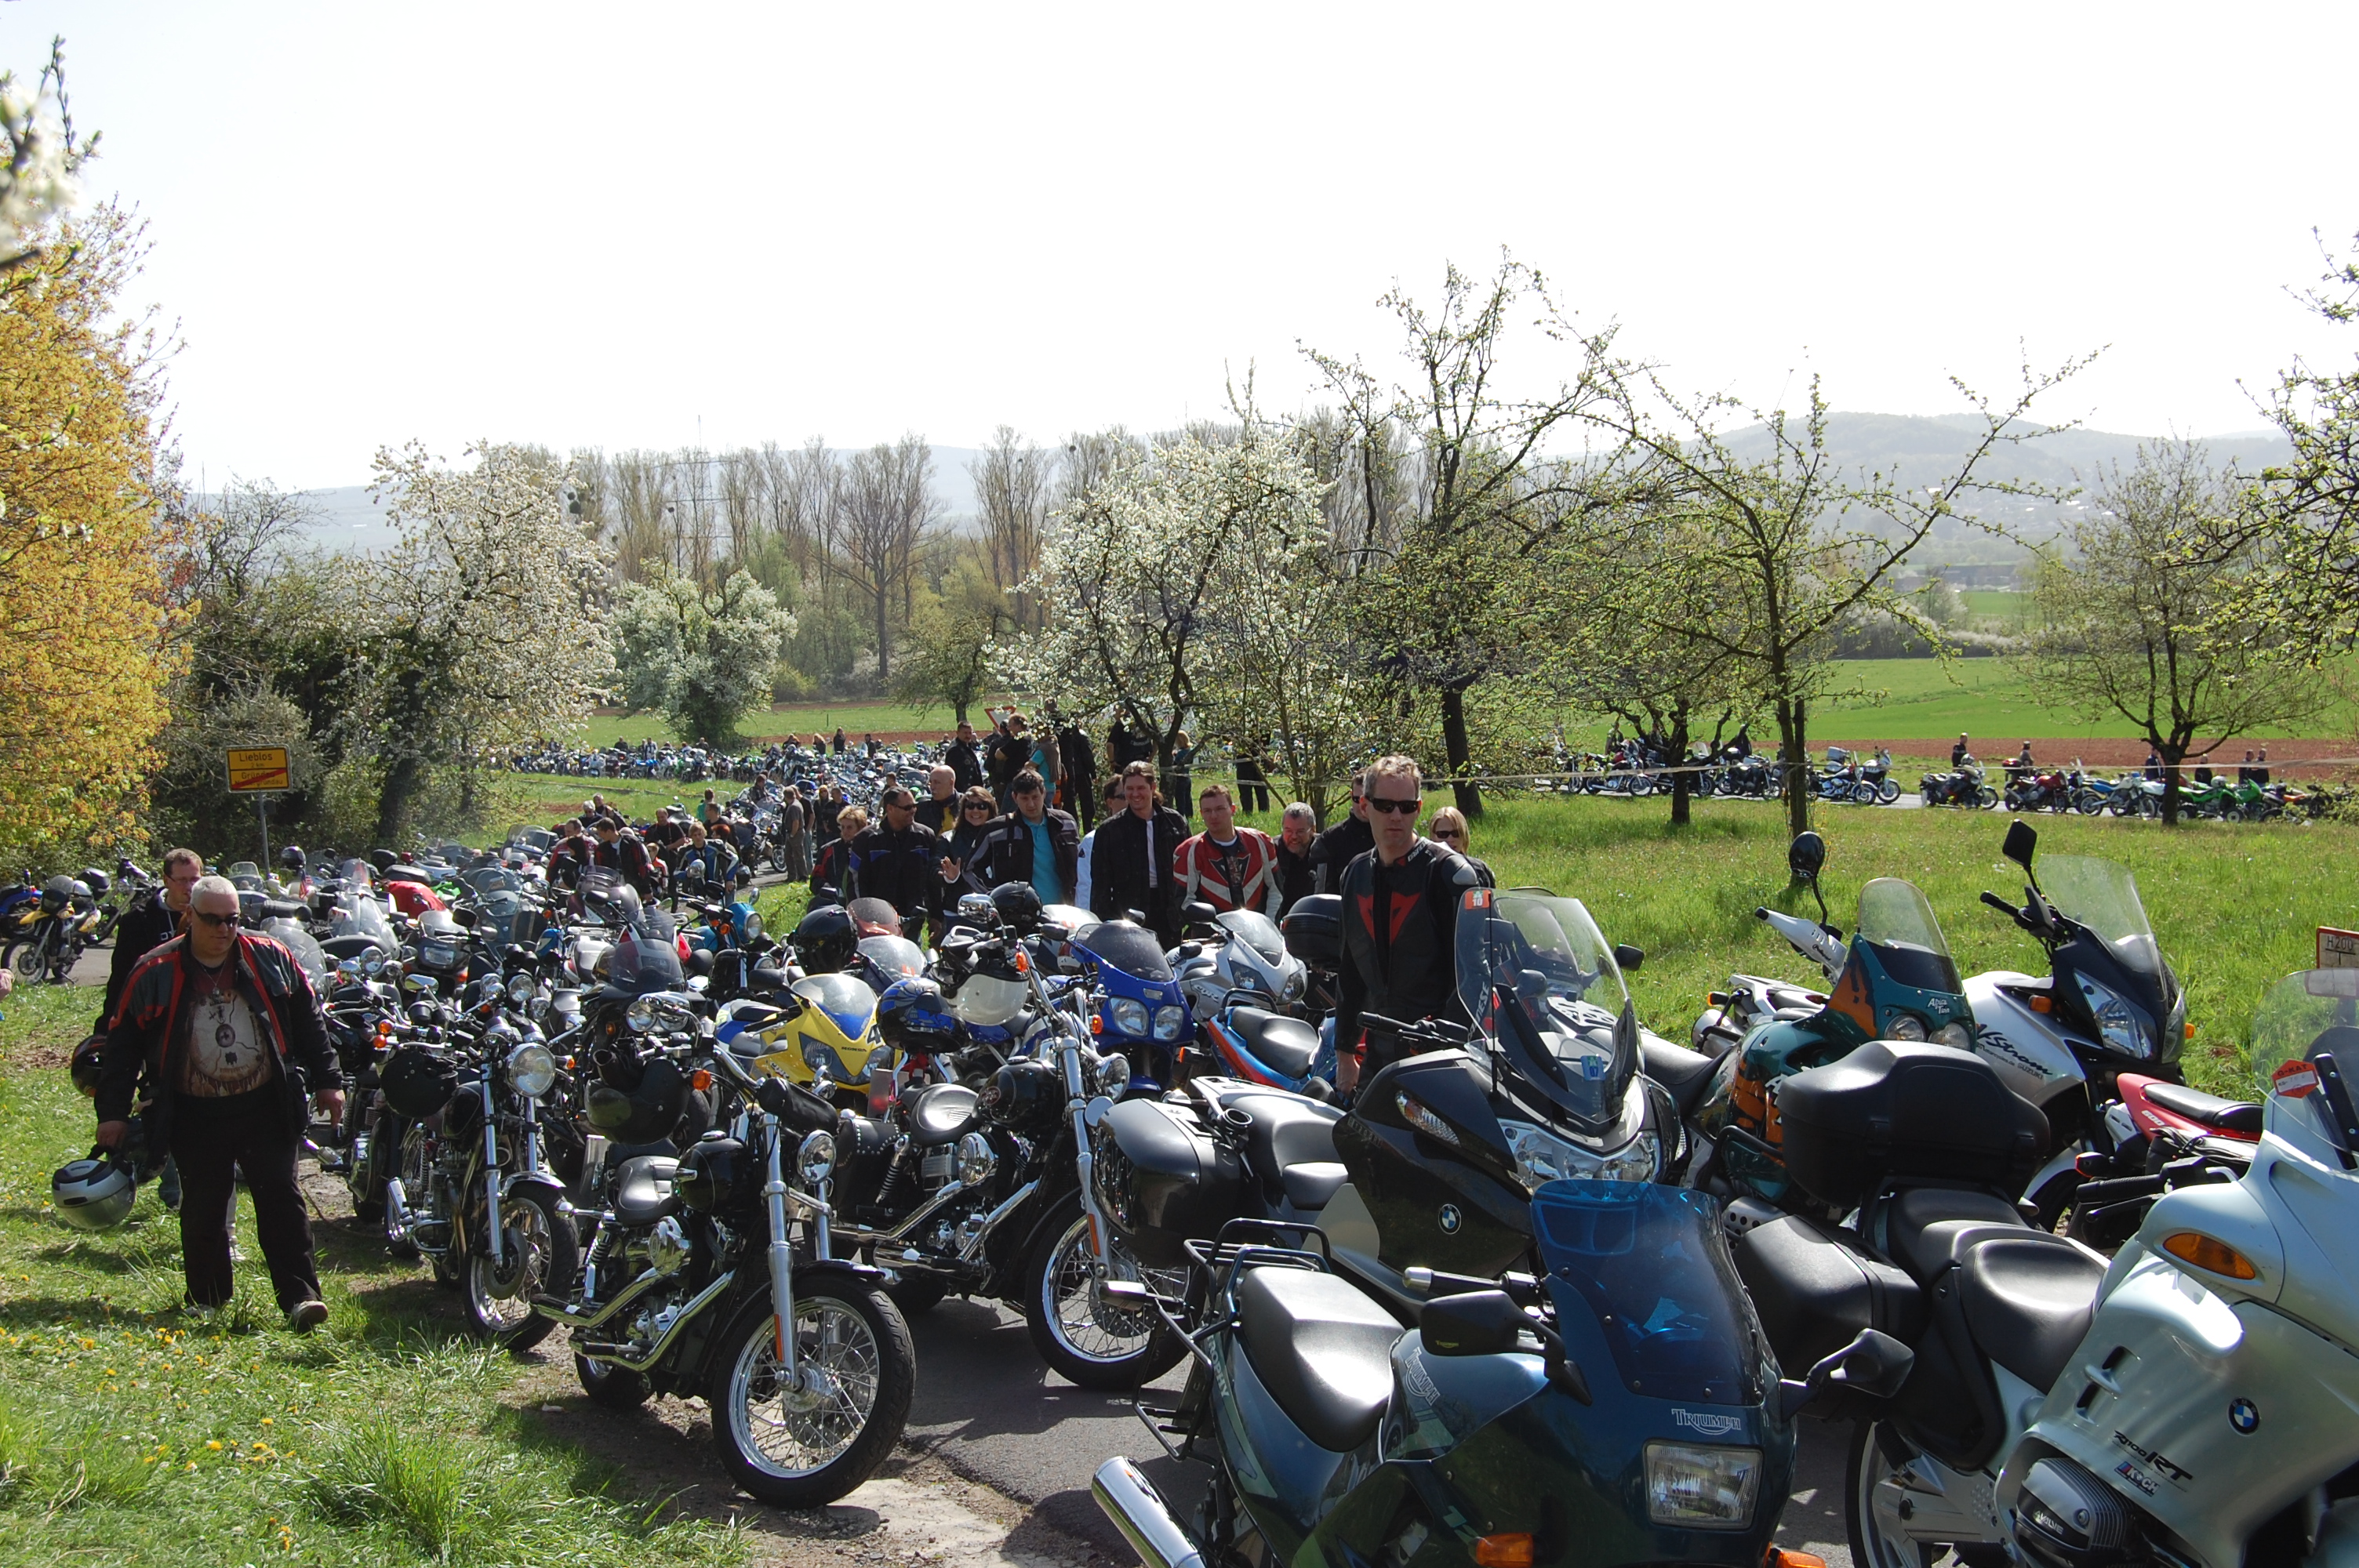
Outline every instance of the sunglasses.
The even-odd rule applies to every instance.
[[[1434,832],[1434,837],[1440,839],[1449,839],[1453,840],[1464,838],[1464,833],[1458,829],[1443,829],[1436,828]]]
[[[1364,798],[1365,806],[1371,811],[1386,814],[1416,815],[1421,808],[1421,797],[1401,800],[1390,799],[1370,795]]]
[[[229,927],[236,923],[239,918],[238,914],[221,914],[192,909],[189,912],[193,918],[217,929]]]
[[[991,806],[979,803],[970,803],[962,809],[969,813],[991,813],[995,808]]]

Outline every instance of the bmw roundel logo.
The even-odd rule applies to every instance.
[[[1459,1229],[1462,1219],[1461,1210],[1455,1205],[1444,1204],[1439,1211],[1438,1224],[1444,1234],[1453,1234]]]
[[[2255,1432],[2260,1423],[2260,1416],[2256,1405],[2251,1400],[2240,1398],[2232,1402],[2229,1408],[2228,1416],[2232,1427],[2239,1433],[2249,1434]]]

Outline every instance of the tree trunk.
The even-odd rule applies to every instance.
[[[1454,801],[1458,809],[1472,822],[1484,815],[1480,786],[1471,778],[1471,752],[1465,719],[1462,687],[1448,686],[1440,691],[1440,708],[1447,765],[1453,781]]]
[[[880,685],[889,680],[889,634],[888,631],[890,584],[879,583],[875,602],[875,631],[878,657],[877,678]]]
[[[969,723],[969,703],[964,700],[958,700],[953,703],[955,725],[963,725]]]
[[[1689,719],[1683,706],[1673,714],[1669,743],[1674,771],[1672,774],[1671,824],[1676,827],[1688,826],[1690,821],[1690,796],[1694,775],[1686,771],[1690,743]]]
[[[381,790],[375,837],[378,847],[390,848],[397,838],[401,823],[407,816],[419,783],[420,766],[415,754],[405,754],[388,773]]]
[[[1814,792],[1807,746],[1806,706],[1802,698],[1779,697],[1774,705],[1785,763],[1785,795],[1788,807],[1789,834],[1799,835],[1810,829],[1810,811]]]
[[[2156,748],[2164,763],[2164,787],[2161,805],[2162,821],[2166,827],[2178,825],[2180,816],[2181,794],[2181,767],[2186,752],[2184,744],[2157,743]]]

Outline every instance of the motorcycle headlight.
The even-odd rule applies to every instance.
[[[989,1179],[995,1166],[997,1157],[983,1133],[971,1131],[961,1138],[956,1147],[955,1167],[957,1178],[963,1186],[975,1186]]]
[[[378,976],[386,967],[386,961],[380,950],[373,947],[366,950],[360,961],[361,971],[371,977]]]
[[[1887,1016],[1884,1032],[1886,1038],[1916,1042],[1927,1041],[1928,1033],[1923,1021],[1912,1013],[1896,1011]]]
[[[1126,1055],[1118,1051],[1099,1057],[1091,1068],[1091,1083],[1093,1093],[1112,1099],[1119,1099],[1128,1087],[1132,1072],[1131,1063]]]
[[[642,997],[630,1003],[626,1011],[625,1017],[629,1027],[637,1033],[647,1033],[656,1025],[656,1012],[654,1005],[649,999]]]
[[[519,1007],[528,1006],[534,998],[537,989],[532,977],[521,973],[511,978],[506,987],[506,995],[511,1003]]]
[[[1760,1451],[1754,1448],[1652,1442],[1644,1450],[1649,1519],[1657,1524],[1693,1528],[1737,1530],[1748,1527],[1752,1519],[1760,1476]]]
[[[1142,1001],[1131,999],[1114,999],[1110,1005],[1110,1021],[1116,1033],[1145,1038],[1149,1033],[1149,1016]]]
[[[1305,992],[1307,982],[1307,971],[1298,965],[1289,970],[1283,983],[1281,1000],[1288,1003],[1299,1000]]]
[[[1947,1024],[1934,1033],[1933,1038],[1935,1042],[1961,1049],[1972,1049],[1973,1043],[1973,1032],[1968,1024],[1961,1021]]]
[[[1185,1030],[1188,1018],[1187,1009],[1178,1004],[1169,1004],[1158,1009],[1154,1014],[1153,1037],[1159,1042],[1179,1041]]]
[[[1529,1191],[1556,1179],[1646,1182],[1654,1180],[1661,1171],[1660,1137],[1651,1130],[1644,1130],[1621,1148],[1603,1153],[1591,1152],[1534,1124],[1504,1119],[1499,1121],[1510,1152],[1516,1162],[1518,1179]]]
[[[527,1043],[517,1046],[508,1054],[505,1064],[510,1085],[520,1095],[536,1098],[548,1094],[554,1085],[557,1065],[552,1054],[544,1044]]]
[[[806,1187],[815,1189],[831,1177],[836,1159],[836,1142],[832,1130],[820,1130],[806,1134],[799,1148],[796,1163],[799,1177]]]
[[[2078,976],[2077,982],[2082,994],[2098,1025],[2103,1043],[2111,1052],[2144,1061],[2154,1054],[2153,1029],[2143,1011],[2103,984],[2084,976]]]

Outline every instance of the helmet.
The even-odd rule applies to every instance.
[[[375,869],[380,874],[399,862],[397,857],[389,849],[380,849],[371,852],[366,858],[370,865]]]
[[[941,1049],[953,1034],[953,1022],[938,983],[920,975],[896,979],[880,996],[877,1007],[880,1030],[890,1043],[928,1050]]]
[[[279,865],[288,871],[299,873],[305,870],[307,863],[305,853],[299,846],[289,845],[282,849],[279,857]]]
[[[85,1096],[94,1098],[98,1089],[106,1037],[102,1034],[94,1033],[88,1036],[76,1046],[71,1058],[70,1074],[75,1087]]]
[[[889,902],[881,898],[866,896],[853,899],[846,907],[860,929],[861,936],[886,935],[898,936],[903,934],[902,923],[898,913]]]
[[[587,1119],[592,1127],[614,1142],[626,1144],[650,1143],[668,1135],[679,1120],[687,1103],[689,1083],[679,1067],[667,1057],[656,1056],[645,1063],[635,1087],[624,1089],[603,1074],[592,1080],[585,1095]],[[629,1077],[619,1061],[611,1077]]]
[[[1030,935],[1037,930],[1043,917],[1043,904],[1036,889],[1030,882],[1010,881],[993,889],[989,896],[1001,922],[1019,935]]]
[[[110,889],[110,880],[103,871],[94,867],[82,869],[78,879],[86,885],[93,895],[103,896]]]
[[[792,943],[797,957],[808,974],[838,973],[853,962],[861,933],[853,915],[842,906],[830,905],[809,912],[796,928]]]
[[[71,1227],[92,1231],[108,1228],[122,1222],[129,1215],[136,1197],[136,1184],[112,1151],[95,1150],[90,1157],[71,1162],[53,1173],[51,1184],[53,1202],[60,1219]]]

